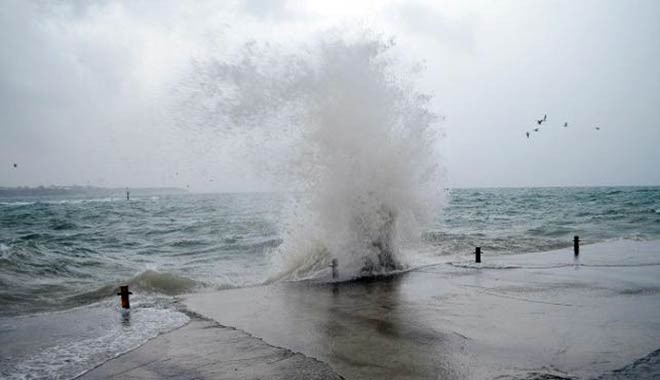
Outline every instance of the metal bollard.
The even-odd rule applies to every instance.
[[[579,236],[575,235],[577,236],[574,236],[574,254],[576,258],[579,254]]]
[[[129,295],[130,295],[134,294],[128,290],[128,285],[124,285],[126,286],[120,286],[120,292],[116,294],[121,296],[121,307],[125,309],[129,309],[130,308]]]
[[[476,247],[475,252],[475,262],[477,263],[481,263],[481,247]]]
[[[332,259],[331,265],[330,265],[332,269],[332,278],[335,279],[338,277],[338,260],[336,259]]]

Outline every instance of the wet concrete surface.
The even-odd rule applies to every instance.
[[[82,380],[111,379],[173,379],[177,380],[210,379],[342,379],[329,366],[316,360],[283,348],[275,347],[244,332],[219,325],[215,322],[197,318],[193,318],[190,323],[176,330],[162,335],[140,347],[105,363],[77,378]]]
[[[636,242],[624,241],[585,246],[577,260],[569,250],[504,257],[490,257],[485,252],[481,264],[474,264],[471,257],[391,276],[339,283],[317,282],[281,283],[265,286],[191,294],[184,297],[180,304],[195,316],[188,325],[160,336],[137,349],[111,360],[79,378],[90,379],[363,379],[660,379],[660,244],[656,242]]]
[[[490,258],[485,252],[482,265],[472,264],[470,259],[421,269],[393,276],[341,283],[290,283],[188,295],[183,302],[189,309],[226,325],[237,327],[268,342],[322,361],[342,376],[352,379],[453,379],[560,378],[591,378],[624,366],[660,348],[660,246],[656,243],[621,242],[584,246],[579,260],[575,260],[570,250],[496,258]]]

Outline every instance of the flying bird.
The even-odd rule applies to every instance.
[[[17,166],[17,163],[13,163],[13,167],[16,168],[17,168],[18,164]]]
[[[568,127],[568,122],[565,122],[563,126],[566,127]]]
[[[600,127],[595,127],[596,130],[600,130]]]
[[[526,133],[526,137],[529,138],[530,136],[530,134],[528,130]]]
[[[537,132],[539,131],[539,128],[535,128],[534,131]]]
[[[544,114],[544,117],[542,119],[536,120],[538,125],[540,125],[545,122],[546,122],[547,118],[547,114]]]

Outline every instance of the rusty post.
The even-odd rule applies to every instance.
[[[134,294],[128,290],[128,285],[123,285],[125,286],[120,286],[120,292],[116,294],[121,296],[121,307],[125,309],[129,309],[130,308],[129,295],[130,295]]]
[[[579,254],[579,236],[575,235],[577,236],[574,236],[574,254],[576,258]]]
[[[338,261],[335,257],[335,259],[332,259],[331,265],[332,271],[332,278],[335,279],[338,277]]]
[[[475,262],[477,263],[481,263],[481,247],[476,247],[475,252]]]

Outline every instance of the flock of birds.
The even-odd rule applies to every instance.
[[[543,118],[535,120],[538,125],[538,127],[534,128],[533,131],[535,132],[539,132],[541,127],[547,120],[547,114],[544,114]],[[527,138],[529,139],[531,134],[530,135],[530,131],[526,131],[525,133]],[[564,122],[563,127],[566,128],[569,126],[568,122]],[[13,163],[13,167],[16,168],[18,167],[17,163]],[[597,126],[593,128],[598,131],[601,128]],[[177,171],[176,176],[180,175]],[[213,179],[211,179],[210,182],[213,182]]]
[[[534,128],[533,131],[535,132],[539,132],[541,127],[547,120],[547,114],[544,114],[543,118],[535,120],[538,125],[538,127]],[[526,131],[525,133],[527,138],[529,139],[530,137],[530,131]],[[563,127],[566,128],[569,126],[568,122],[564,122]],[[598,131],[601,128],[596,126],[597,127],[593,127]]]

